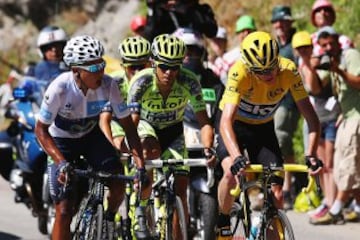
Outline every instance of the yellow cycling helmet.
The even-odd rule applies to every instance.
[[[306,31],[301,31],[296,33],[295,33],[292,38],[292,46],[294,49],[299,47],[308,46],[312,46],[312,42],[311,35]]]
[[[185,54],[186,50],[186,46],[184,42],[178,38],[174,36],[167,34],[161,34],[163,35],[158,35],[153,41],[151,48],[152,55],[156,63],[157,62],[164,63],[170,65],[178,65],[182,64]]]
[[[251,33],[245,37],[241,44],[241,49],[242,59],[251,71],[260,71],[269,70],[274,68],[278,62],[278,58],[279,50],[278,44],[275,39],[272,38],[269,33],[264,32],[260,31],[256,31]]]
[[[148,60],[150,56],[150,42],[144,38],[140,36],[135,36],[133,37],[128,37],[123,40],[119,45],[118,49],[121,58],[124,63],[135,63]]]

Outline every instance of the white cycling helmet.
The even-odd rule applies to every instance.
[[[73,37],[67,43],[64,49],[64,55],[63,59],[68,66],[75,65],[80,65],[90,61],[96,60],[101,58],[104,54],[104,48],[99,40],[91,36],[85,35]]]
[[[37,41],[37,45],[39,52],[40,57],[44,58],[43,54],[43,50],[42,48],[48,45],[54,44],[59,42],[64,44],[65,47],[66,42],[68,39],[67,35],[63,29],[56,26],[47,26],[42,29],[39,34]]]
[[[175,36],[180,39],[184,41],[185,45],[192,45],[196,46],[200,48],[204,48],[204,42],[202,37],[200,33],[197,32],[190,28],[179,28],[172,34]]]

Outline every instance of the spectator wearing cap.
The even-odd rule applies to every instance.
[[[242,15],[244,16],[239,17],[236,23],[235,30],[236,35],[237,39],[237,46],[228,51],[221,57],[216,58],[214,64],[209,66],[220,78],[224,85],[226,84],[227,74],[231,66],[239,59],[241,55],[240,50],[240,44],[245,37],[250,33],[256,30],[255,20],[252,16],[246,15]]]
[[[311,16],[311,21],[312,25],[318,29],[319,29],[325,26],[333,26],[336,20],[336,14],[335,9],[331,1],[327,0],[316,0],[313,5],[312,7]],[[353,41],[347,36],[343,35],[339,35],[338,39],[341,47],[343,49],[354,47]],[[316,31],[312,36],[313,41],[314,49],[313,51],[315,56],[321,56],[323,53],[320,46],[318,46],[316,38]]]
[[[338,100],[340,104],[342,113],[342,120],[337,129],[337,136],[335,142],[334,165],[334,178],[338,191],[335,200],[326,214],[319,218],[311,218],[310,222],[317,225],[324,224],[343,223],[345,221],[360,221],[360,109],[359,105],[360,97],[360,52],[354,48],[342,49],[338,40],[339,35],[332,27],[326,26],[319,29],[316,35],[317,42],[321,49],[328,54],[330,58],[329,71],[328,75],[335,88]],[[356,200],[352,211],[343,213],[343,209],[346,202],[348,202],[351,196]],[[315,66],[320,65],[321,61],[314,62]]]
[[[295,103],[290,93],[286,94],[279,107],[275,112],[274,119],[275,130],[285,163],[295,163],[295,157],[293,140],[300,116]],[[272,16],[271,18],[272,28],[279,45],[279,54],[284,57],[295,61],[293,50],[291,44],[292,38],[296,31],[296,30],[292,25],[294,21],[292,16],[290,7],[283,5],[276,5],[272,10]],[[292,200],[293,196],[291,196],[291,174],[287,172],[285,174],[283,189],[284,199],[284,208],[288,209],[292,208]]]
[[[146,25],[146,17],[144,16],[138,15],[133,18],[132,19],[130,24],[130,28],[132,31],[134,35],[144,36],[144,29]]]
[[[336,99],[333,92],[333,86],[328,77],[319,77],[324,75],[329,76],[329,71],[317,70],[315,67],[317,59],[312,57],[313,48],[311,36],[307,31],[301,31],[294,34],[292,41],[292,46],[296,55],[299,57],[298,69],[304,81],[304,85],[310,96],[312,104],[321,124],[321,133],[317,152],[317,156],[323,161],[324,165],[321,175],[321,186],[324,198],[323,197],[322,203],[311,215],[311,219],[317,219],[322,217],[328,212],[329,208],[334,202],[336,194],[336,186],[333,177],[333,169],[334,147],[336,136],[336,122],[341,112],[339,103]],[[308,128],[305,122],[304,124],[303,130],[304,140],[304,148],[307,149],[308,137]]]

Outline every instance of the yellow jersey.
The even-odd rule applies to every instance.
[[[224,109],[225,103],[234,104],[238,106],[236,114],[236,119],[250,124],[261,124],[271,121],[276,110],[285,94],[289,91],[296,102],[307,97],[308,95],[304,88],[302,80],[293,61],[279,56],[279,71],[276,77],[274,85],[265,82],[248,70],[246,65],[240,60],[235,63],[231,68],[228,75],[225,91],[220,102],[220,110]]]

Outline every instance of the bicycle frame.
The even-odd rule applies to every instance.
[[[105,191],[105,181],[113,179],[124,181],[133,181],[135,177],[133,176],[126,176],[121,174],[117,174],[105,172],[98,172],[91,169],[84,170],[82,169],[72,169],[70,174],[73,176],[77,176],[89,179],[89,186],[88,195],[84,197],[80,204],[80,208],[78,212],[78,216],[76,220],[74,231],[73,239],[103,239],[103,234],[107,231],[105,231],[103,222],[103,218],[104,204],[103,206]],[[95,232],[97,236],[91,236]],[[96,227],[96,230],[92,229]]]
[[[284,164],[283,167],[265,167],[261,165],[257,165],[253,164],[246,168],[245,172],[263,173],[261,180],[247,181],[246,180],[244,175],[239,176],[239,183],[236,188],[231,190],[230,194],[236,197],[240,196],[237,203],[241,206],[237,213],[233,214],[237,219],[234,232],[238,229],[241,220],[243,225],[245,238],[260,240],[267,239],[266,234],[266,230],[272,220],[276,217],[278,221],[276,225],[276,231],[279,235],[279,239],[285,239],[285,230],[288,231],[289,239],[293,239],[294,237],[290,222],[283,211],[275,208],[272,196],[270,178],[278,171],[301,172],[308,172],[308,168],[306,165],[296,164]],[[261,189],[264,195],[264,203],[261,209],[260,219],[260,223],[255,236],[252,236],[251,229],[253,225],[250,215],[251,213],[249,198],[247,194],[247,190],[255,186]],[[303,191],[309,191],[315,182],[314,178],[312,176],[309,180],[308,185]],[[277,227],[283,227],[282,233]]]
[[[160,239],[171,239],[172,233],[172,229],[174,209],[178,209],[177,210],[180,226],[182,226],[182,239],[187,240],[187,233],[186,222],[184,218],[184,214],[181,210],[181,208],[183,212],[183,207],[179,196],[176,196],[175,187],[175,170],[177,166],[207,166],[207,160],[205,158],[201,158],[197,159],[170,159],[164,160],[160,159],[152,160],[147,160],[145,163],[146,168],[162,168],[166,167],[167,169],[159,179],[153,178],[157,180],[153,185],[153,194],[154,198],[153,200],[155,204],[154,215],[155,220],[153,221],[157,224],[155,232],[160,235]],[[209,168],[208,173],[208,182],[210,185],[213,181],[213,170]]]

